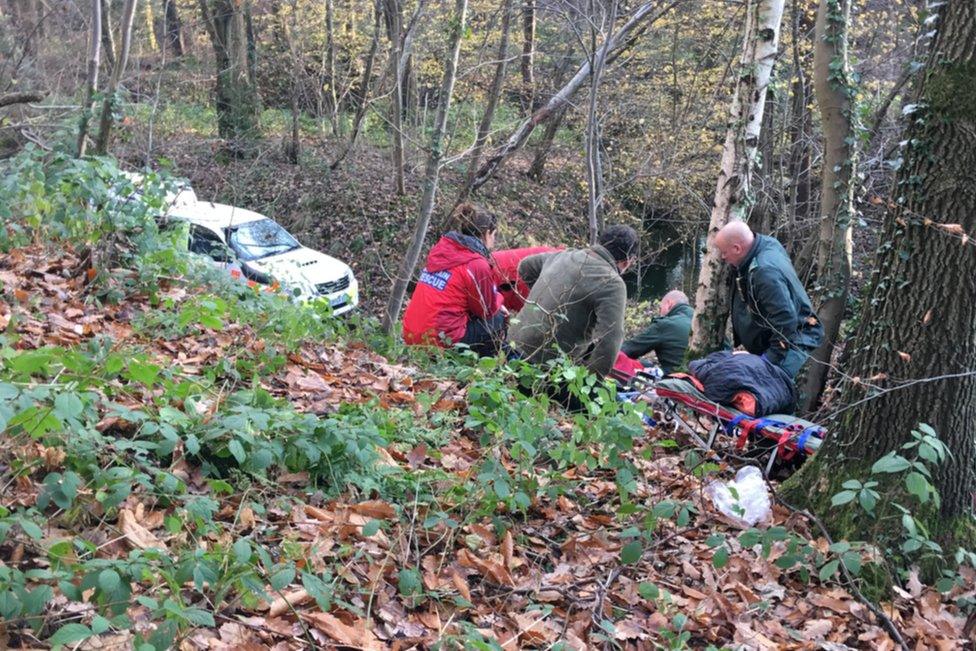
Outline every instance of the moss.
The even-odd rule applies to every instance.
[[[960,64],[956,63],[950,64],[934,72],[927,81],[926,94],[930,108],[935,115],[951,120],[957,120],[976,121],[976,63],[968,62]]]

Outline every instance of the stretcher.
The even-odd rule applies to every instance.
[[[771,452],[764,472],[768,476],[777,462],[799,461],[818,452],[826,435],[826,429],[816,424],[793,415],[777,414],[760,417],[751,416],[733,408],[722,405],[711,400],[691,382],[683,378],[669,377],[653,382],[637,377],[631,386],[639,394],[663,402],[665,418],[674,418],[679,426],[690,435],[699,446],[707,450],[712,449],[718,435],[722,432],[734,438],[736,451],[745,451],[750,444]],[[704,416],[711,422],[706,440],[682,418],[678,410],[690,411],[697,416]]]

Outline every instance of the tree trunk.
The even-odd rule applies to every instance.
[[[455,203],[455,207],[464,202],[468,197],[487,142],[494,114],[501,92],[504,80],[508,55],[509,35],[513,0],[502,0],[501,36],[496,57],[496,66],[485,109],[478,130],[465,183]]]
[[[523,44],[520,62],[522,85],[520,97],[524,114],[531,115],[534,107],[535,84],[534,79],[534,56],[535,46],[536,12],[535,0],[525,0],[522,13],[523,21]]]
[[[220,136],[228,141],[232,151],[242,153],[245,144],[257,134],[258,102],[256,87],[253,82],[252,65],[253,58],[249,50],[249,35],[246,0],[242,3],[237,0],[197,0],[214,50],[216,71],[215,105]]]
[[[972,99],[976,78],[976,3],[952,0],[937,7],[936,34],[915,103],[908,109],[910,122],[904,140],[903,162],[893,186],[900,193],[889,202],[876,268],[850,349],[849,380],[842,385],[841,404],[848,406],[821,451],[786,485],[787,496],[823,514],[829,527],[860,541],[869,522],[859,519],[845,525],[826,507],[842,481],[852,478],[867,479],[871,463],[910,440],[910,430],[922,421],[932,426],[953,455],[940,464],[932,477],[941,497],[941,510],[913,511],[950,556],[953,543],[972,543],[972,515],[976,477],[976,293],[976,255],[972,238],[976,233],[976,194],[972,177],[976,164],[976,116]]]
[[[575,93],[590,76],[590,62],[589,58],[580,65],[572,78],[550,98],[548,102],[520,124],[503,145],[496,149],[478,170],[471,190],[475,191],[487,182],[512,155],[524,146],[535,127],[553,116],[568,103]],[[600,56],[604,57],[605,65],[610,65],[654,22],[683,0],[673,0],[656,11],[657,4],[650,2],[644,3],[634,10],[626,22],[608,39],[599,48]]]
[[[811,162],[812,120],[809,106],[812,91],[807,70],[809,57],[801,51],[801,43],[806,41],[807,35],[814,27],[807,10],[808,0],[793,0],[792,45],[794,76],[792,82],[789,131],[790,149],[787,176],[790,180],[787,200],[789,214],[792,218],[791,226],[794,232],[804,233],[807,229],[806,223],[809,212],[809,205],[811,189]],[[795,236],[787,250],[792,254],[798,253],[800,247]]]
[[[274,2],[273,11],[278,22],[278,29],[291,58],[292,68],[292,82],[290,92],[290,105],[291,121],[290,138],[283,149],[287,159],[293,164],[299,164],[301,153],[301,146],[299,124],[299,103],[301,87],[302,68],[295,37],[297,26],[297,0],[292,0],[291,7],[291,20],[290,25],[285,21],[280,2]]]
[[[541,140],[536,149],[535,155],[528,171],[528,176],[537,181],[542,180],[544,173],[546,163],[556,135],[568,110],[569,106],[563,106],[552,118],[547,121],[546,127]]]
[[[603,168],[601,156],[602,142],[598,110],[599,88],[606,62],[606,49],[597,47],[597,26],[596,3],[590,1],[590,9],[591,60],[590,67],[592,72],[590,86],[585,144],[586,171],[588,190],[588,212],[589,240],[591,245],[597,244],[600,233],[603,229],[602,203],[603,199]],[[613,29],[616,18],[617,5],[616,0],[611,0],[609,13],[609,17],[606,21],[607,30],[603,41],[609,41],[613,36]]]
[[[367,56],[359,92],[356,101],[356,108],[349,140],[346,146],[330,166],[331,171],[337,169],[341,163],[353,148],[359,133],[369,102],[369,93],[373,68],[378,48],[379,40],[382,29],[382,9],[381,0],[374,0],[374,29],[369,51]]]
[[[334,14],[334,0],[326,0],[326,31],[327,35],[326,54],[326,59],[328,80],[330,121],[333,135],[339,136],[339,124],[338,117],[339,111],[336,78],[335,49]]]
[[[80,120],[76,149],[79,158],[86,154],[88,129],[93,109],[93,101],[94,95],[97,90],[100,63],[101,33],[103,23],[101,15],[102,0],[91,0],[91,30],[89,40],[89,46],[85,99]]]
[[[402,9],[400,0],[386,0],[387,31],[391,46],[389,59],[390,73],[393,85],[390,101],[389,114],[392,145],[392,158],[397,196],[405,195],[405,176],[404,145],[402,111],[403,90],[402,77],[400,70],[403,43],[401,38],[402,26]]]
[[[182,26],[175,0],[164,0],[164,26],[165,42],[171,53],[177,57],[182,57],[185,52]]]
[[[817,15],[813,81],[820,111],[824,140],[820,218],[820,233],[817,252],[818,315],[824,327],[824,340],[812,355],[801,392],[803,410],[809,412],[815,408],[825,385],[832,353],[837,340],[848,297],[852,259],[852,224],[855,212],[856,161],[854,99],[857,91],[851,80],[847,48],[851,4],[849,0],[821,0]]]
[[[142,17],[148,45],[151,52],[158,52],[158,43],[156,37],[154,16],[152,4],[152,0],[140,0],[142,5]]]
[[[528,171],[528,176],[537,181],[541,180],[543,176],[547,159],[556,135],[569,107],[567,105],[558,111],[552,118],[548,120],[541,141],[537,144],[535,155]],[[557,69],[555,87],[560,87],[565,81],[565,77],[569,70],[570,59],[568,52]]]
[[[748,0],[747,5],[742,52],[736,86],[733,92],[730,123],[727,132],[707,238],[707,250],[703,259],[697,287],[695,313],[690,349],[691,356],[700,356],[723,346],[730,307],[727,287],[729,270],[722,262],[714,241],[716,234],[730,220],[746,220],[755,201],[751,182],[763,117],[767,89],[777,50],[784,0]]]
[[[450,47],[450,57],[446,63],[437,115],[432,135],[429,153],[425,171],[424,190],[419,213],[410,245],[395,281],[382,325],[385,333],[390,334],[399,316],[409,283],[417,266],[424,243],[436,195],[440,167],[443,156],[442,148],[456,77],[461,41],[465,28],[467,8],[467,0],[456,0],[454,17],[451,24]]]
[[[130,49],[133,24],[137,0],[127,0],[123,6],[120,28],[120,47],[105,94],[105,98],[103,102],[96,145],[96,153],[103,156],[107,151],[113,120],[113,114],[117,105],[117,92],[127,61]]]
[[[111,21],[111,0],[101,0],[101,27],[102,49],[106,63],[110,68],[115,66],[115,44]]]

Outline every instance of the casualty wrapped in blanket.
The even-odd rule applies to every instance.
[[[703,391],[708,399],[726,405],[736,405],[740,403],[743,392],[751,394],[755,401],[755,411],[750,415],[761,416],[776,413],[789,414],[794,412],[796,400],[795,388],[791,378],[787,373],[761,356],[744,353],[734,353],[730,351],[717,351],[702,359],[693,361],[689,365],[690,372],[703,386]]]

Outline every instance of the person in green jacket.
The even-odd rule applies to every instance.
[[[540,254],[527,257],[519,265],[519,275],[530,289],[525,306],[510,326],[509,337],[511,345],[519,355],[530,361],[543,362],[556,358],[562,351],[574,361],[600,376],[605,376],[612,368],[624,337],[624,313],[626,302],[626,287],[621,275],[633,264],[638,248],[638,238],[635,230],[622,224],[607,228],[600,236],[598,244],[587,248]]]
[[[653,351],[664,374],[669,374],[677,370],[682,364],[688,346],[694,312],[685,293],[679,290],[672,290],[661,299],[658,311],[659,315],[653,319],[646,329],[623,343],[621,351],[630,358],[638,359]]]
[[[734,267],[732,297],[732,324],[735,345],[741,345],[750,353],[760,355],[795,378],[810,352],[818,347],[823,337],[823,328],[783,246],[774,237],[756,234],[742,221],[732,221],[723,227],[716,236],[715,243],[724,261]]]

